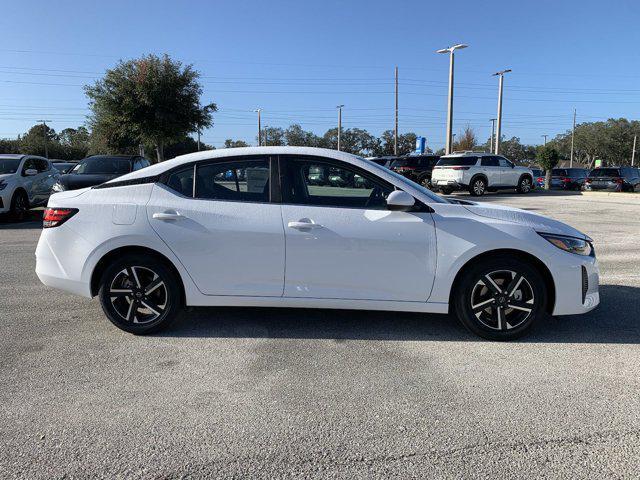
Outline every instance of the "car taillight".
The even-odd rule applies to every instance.
[[[620,184],[624,183],[624,179],[619,177],[614,179],[614,182]]]
[[[468,166],[453,166],[455,167],[450,167],[454,170],[467,170],[471,168]]]
[[[538,177],[537,180],[537,182],[543,182],[545,181],[544,177]]]
[[[406,167],[399,167],[398,166],[397,171],[410,171],[415,170],[415,167],[408,167],[404,166]]]
[[[72,208],[51,208],[47,207],[44,211],[43,222],[43,228],[49,228],[56,227],[60,225],[66,221],[78,212],[78,209]]]
[[[571,181],[570,178],[564,177],[562,177],[561,180],[563,183],[569,183]]]

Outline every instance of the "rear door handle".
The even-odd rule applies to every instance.
[[[180,220],[186,217],[183,216],[183,215],[177,212],[157,212],[152,215],[153,220],[154,219],[165,221],[169,221]]]
[[[288,223],[288,227],[291,228],[299,230],[313,229],[322,228],[322,225],[316,223],[312,221],[292,221]]]

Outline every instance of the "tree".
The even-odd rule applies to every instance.
[[[184,155],[189,153],[193,153],[198,151],[198,145],[196,140],[189,136],[186,137],[176,142],[171,143],[165,147],[165,154],[167,158],[173,158],[180,155]],[[214,149],[214,147],[205,143],[201,142],[201,151]]]
[[[538,151],[538,162],[541,167],[545,170],[545,190],[550,190],[551,177],[552,169],[556,167],[559,161],[559,157],[558,152],[553,146],[548,145],[541,147]]]
[[[378,156],[383,156],[394,155],[394,130],[385,130],[382,134],[379,140],[378,149],[375,154]],[[398,135],[398,155],[405,155],[415,150],[417,135],[411,131],[407,133]]]
[[[278,127],[267,127],[262,128],[262,144],[266,146],[280,146],[285,145],[285,133],[283,129]]]
[[[227,148],[247,147],[250,146],[246,142],[242,140],[238,140],[226,139],[224,143],[224,147]]]
[[[90,134],[86,127],[81,126],[76,129],[72,128],[63,129],[58,136],[60,144],[62,148],[63,154],[60,158],[69,159],[74,159],[78,160],[87,156],[90,146]]]
[[[198,81],[199,73],[189,65],[184,66],[165,55],[161,58],[153,54],[141,58],[118,63],[116,67],[107,71],[104,77],[91,86],[85,86],[85,92],[89,99],[92,112],[91,123],[94,130],[102,136],[102,141],[110,148],[126,145],[131,149],[131,142],[138,144],[148,143],[155,146],[158,162],[165,159],[164,149],[167,144],[184,139],[188,134],[212,125],[212,112],[218,110],[214,102],[200,107],[200,99],[202,88]]]
[[[60,158],[62,151],[60,147],[59,137],[56,133],[54,129],[44,124],[36,124],[30,128],[28,132],[19,139],[20,145],[20,152],[26,154],[45,156],[47,155],[51,158]]]
[[[20,151],[20,140],[4,139],[0,139],[0,154],[9,153],[15,153]]]
[[[294,146],[305,146],[318,147],[321,143],[321,139],[312,132],[303,130],[299,124],[293,124],[284,131],[284,138],[287,145]]]
[[[478,141],[474,131],[468,124],[463,131],[459,136],[458,141],[454,145],[454,150],[462,150],[464,151],[468,150],[473,151],[478,145]]]

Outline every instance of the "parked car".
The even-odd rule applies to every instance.
[[[61,175],[53,186],[53,191],[58,192],[83,188],[98,185],[115,178],[130,172],[139,170],[150,165],[149,161],[141,156],[115,155],[94,155],[81,160],[68,174]]]
[[[438,188],[445,194],[449,194],[456,190],[468,190],[472,196],[482,196],[487,190],[492,191],[500,189],[515,189],[520,193],[529,193],[533,187],[533,173],[531,169],[515,165],[504,157],[488,153],[466,152],[460,152],[441,157],[433,171],[432,182],[434,188]]]
[[[402,311],[440,313],[454,312],[467,328],[488,339],[512,339],[523,335],[540,316],[584,313],[598,306],[598,268],[590,237],[560,222],[527,211],[470,202],[450,202],[424,187],[360,157],[333,150],[292,147],[252,147],[208,151],[185,155],[123,176],[82,192],[62,192],[52,195],[44,216],[44,226],[36,252],[36,273],[44,284],[88,297],[98,296],[108,320],[123,330],[142,335],[167,326],[185,306],[253,306]],[[306,172],[320,165],[342,172],[341,177],[361,176],[369,182],[368,188],[311,186]],[[218,173],[230,170],[247,172],[243,182],[226,182]]]
[[[550,189],[576,190],[580,190],[582,189],[589,174],[589,170],[581,168],[554,168],[552,171]]]
[[[386,156],[371,158],[370,160],[375,163],[379,165],[386,167],[384,168],[389,168],[393,162],[393,161],[397,159],[399,157],[395,156],[391,155],[392,156]]]
[[[537,168],[531,168],[531,169],[533,176],[533,186],[537,188],[544,188],[545,182],[545,171],[541,169]]]
[[[74,162],[60,161],[52,160],[51,162],[54,168],[60,172],[61,174],[65,174],[70,172],[78,163],[79,162]]]
[[[597,168],[591,171],[585,182],[585,190],[604,190],[628,192],[640,191],[640,175],[638,169],[631,167],[608,167],[606,168]]]
[[[53,168],[49,160],[42,157],[18,154],[0,154],[0,213],[8,213],[14,220],[22,220],[29,208],[46,205],[53,185],[59,176],[59,172]]]
[[[432,154],[424,154],[422,155],[410,155],[398,158],[392,162],[389,168],[394,171],[404,176],[417,183],[427,187],[431,187],[432,168],[436,165],[440,157]]]

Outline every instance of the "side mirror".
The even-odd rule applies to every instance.
[[[415,201],[414,197],[407,193],[401,190],[395,190],[388,195],[387,202],[387,209],[394,211],[409,211],[415,205]]]
[[[26,169],[24,173],[26,177],[27,176],[34,176],[38,174],[38,171],[35,169]]]

